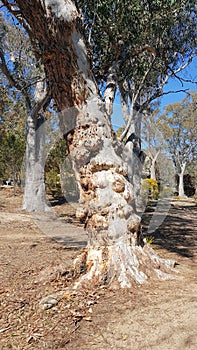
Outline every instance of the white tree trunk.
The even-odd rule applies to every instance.
[[[155,164],[155,162],[152,161],[150,169],[150,175],[151,179],[156,180]]]
[[[45,119],[43,115],[38,115],[38,119],[35,121],[30,110],[27,116],[27,133],[25,169],[25,182],[24,189],[23,202],[22,209],[26,210],[29,212],[37,212],[49,210],[46,202],[45,183],[44,179],[45,159],[45,138],[44,125]]]
[[[184,197],[185,196],[184,189],[184,175],[186,164],[187,163],[183,163],[181,166],[181,172],[177,175],[179,175],[179,185],[178,189],[179,191],[179,195],[180,197]]]
[[[107,78],[107,83],[104,95],[105,105],[106,111],[109,117],[110,118],[113,112],[113,104],[115,96],[116,90],[116,85],[115,76],[113,72],[111,68],[111,70],[112,72],[110,72]]]
[[[155,156],[150,155],[151,160],[150,175],[151,179],[156,180],[157,180],[156,175],[156,163],[158,156],[160,152],[161,151],[158,151]]]

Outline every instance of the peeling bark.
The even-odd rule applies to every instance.
[[[79,285],[87,280],[97,284],[101,283],[108,284],[114,281],[122,287],[130,287],[132,280],[142,283],[146,280],[150,270],[166,269],[171,264],[163,261],[156,256],[155,252],[151,250],[144,241],[140,226],[140,220],[134,209],[134,197],[133,186],[128,180],[128,169],[121,157],[119,151],[120,146],[115,139],[109,118],[99,94],[91,71],[83,38],[81,19],[72,1],[60,0],[54,2],[50,1],[37,1],[29,0],[27,5],[23,0],[19,0],[18,4],[33,33],[33,41],[38,47],[38,54],[43,60],[52,96],[55,100],[60,117],[60,124],[66,138],[69,152],[75,166],[76,175],[80,185],[80,205],[77,215],[84,223],[89,236],[89,240],[87,249],[78,260],[75,268],[84,273],[80,280]]]
[[[135,283],[142,284],[149,278],[153,276],[162,280],[166,280],[172,277],[169,273],[174,271],[175,261],[160,258],[151,247],[146,244],[131,245],[126,236],[122,236],[120,240],[111,245],[100,246],[98,249],[91,246],[74,260],[75,273],[80,276],[83,272],[83,276],[76,282],[74,287],[77,288],[85,286],[92,287],[92,284],[97,286],[104,285],[113,288],[130,288]]]

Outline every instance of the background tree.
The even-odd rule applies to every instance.
[[[0,87],[2,98],[0,108],[0,174],[0,181],[11,179],[15,185],[18,181],[20,184],[22,175],[21,172],[22,164],[25,148],[25,110],[24,106],[23,101],[15,96],[15,91],[10,91],[8,92],[7,87]],[[20,114],[20,118],[18,117]]]
[[[26,111],[26,155],[25,180],[23,202],[23,209],[30,211],[38,211],[47,209],[45,197],[44,170],[45,155],[44,154],[44,131],[45,113],[43,107],[47,99],[47,94],[44,85],[44,73],[41,64],[36,61],[32,51],[30,42],[28,36],[22,27],[11,22],[0,17],[1,25],[0,67],[1,72],[7,80],[4,84],[10,89],[15,90],[16,99],[20,97],[23,101]],[[17,118],[20,119],[20,113]],[[12,126],[14,129],[14,120]]]
[[[197,152],[196,146],[197,142],[197,112],[196,108],[197,100],[197,93],[192,93],[189,95],[180,102],[172,104],[165,107],[165,113],[160,116],[159,121],[160,128],[161,128],[168,145],[168,150],[172,158],[177,173],[179,177],[179,187],[178,191],[180,196],[184,196],[184,182],[183,180],[185,171],[187,166],[196,160]]]
[[[193,189],[195,189],[195,193],[197,193],[197,163],[196,159],[195,159],[191,161],[189,165],[188,165],[186,169],[188,173],[191,177],[191,181],[193,185]]]

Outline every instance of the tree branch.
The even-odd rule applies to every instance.
[[[38,102],[34,104],[32,111],[32,117],[35,121],[36,120],[39,112],[48,101],[49,97],[47,90],[45,90],[44,89],[43,94]],[[50,104],[50,99],[49,102]]]
[[[12,87],[14,87],[20,91],[24,90],[23,89],[23,87],[19,82],[18,83],[15,79],[8,68],[6,63],[4,55],[2,50],[0,48],[0,57],[1,59],[0,68],[2,72],[7,78]]]
[[[188,90],[189,92],[189,89],[185,89],[175,90],[177,91],[172,90],[165,92],[161,91],[159,87],[156,92],[141,106],[141,111],[145,109],[147,106],[149,104],[155,99],[164,95],[173,94],[182,92],[188,94],[189,96]],[[159,90],[160,92],[157,91]]]
[[[130,128],[133,117],[134,109],[134,107],[136,103],[145,82],[147,78],[147,77],[151,70],[155,60],[155,55],[151,62],[140,83],[137,91],[135,95],[132,99],[131,103],[132,105],[130,115],[126,126],[121,136],[120,137],[120,141],[122,142],[124,138],[127,134]],[[136,117],[136,119],[139,113],[139,111],[138,110]],[[131,96],[130,97],[131,99]]]
[[[31,39],[33,38],[32,32],[28,24],[24,19],[22,16],[21,10],[18,7],[17,1],[16,3],[14,3],[10,4],[8,0],[1,0],[4,5],[8,10],[18,21],[21,25],[26,31]],[[13,7],[17,7],[19,9],[13,9]]]
[[[194,56],[194,54],[192,54],[189,58],[187,62],[178,68],[177,70],[173,71],[173,70],[169,65],[168,68],[171,72],[172,73],[170,77],[174,76],[177,80],[178,79],[181,83],[183,87],[183,82],[186,82],[186,80],[185,79],[178,76],[176,75],[180,72],[186,68],[191,63]],[[187,80],[187,82],[191,82],[190,80]],[[193,83],[195,83],[194,81]]]

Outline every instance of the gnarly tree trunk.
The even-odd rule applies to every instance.
[[[179,195],[180,197],[184,197],[185,196],[184,187],[184,175],[186,164],[187,163],[183,163],[181,167],[181,170],[179,174],[178,173],[179,179],[179,184],[178,189]]]
[[[108,284],[112,282],[117,283],[123,287],[130,287],[132,280],[143,283],[152,272],[162,278],[167,278],[166,272],[175,262],[165,261],[159,258],[155,253],[143,240],[140,224],[140,219],[136,214],[133,208],[134,200],[133,187],[128,180],[127,166],[119,155],[119,145],[115,139],[114,134],[89,66],[84,40],[82,35],[81,20],[74,3],[70,0],[42,1],[29,0],[26,4],[23,0],[19,0],[18,5],[31,29],[33,41],[39,54],[43,59],[52,95],[59,111],[61,126],[67,140],[68,148],[75,165],[75,170],[80,183],[80,207],[77,214],[80,219],[84,221],[89,237],[88,247],[76,261],[75,266],[79,272],[83,271],[84,275],[80,280],[79,284],[84,283]]]

